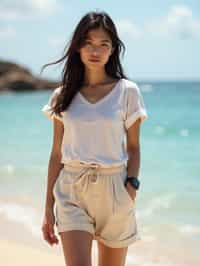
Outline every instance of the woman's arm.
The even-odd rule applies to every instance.
[[[49,212],[48,211],[53,209],[54,204],[53,187],[57,177],[58,177],[60,171],[63,167],[63,165],[61,162],[61,147],[64,130],[64,128],[63,123],[59,120],[55,118],[53,118],[53,143],[49,161],[48,168],[47,185],[46,196],[45,207],[45,211]]]
[[[140,134],[140,119],[137,119],[135,123],[128,129],[127,134],[127,145],[128,159],[127,166],[128,176],[133,176],[138,177],[139,173],[140,165],[140,144],[139,140]]]
[[[140,162],[140,144],[139,140],[140,134],[140,125],[141,119],[139,118],[128,128],[127,133],[127,151],[128,155],[127,168],[127,175],[130,176],[138,177],[139,176]],[[128,191],[133,199],[136,197],[136,191],[128,182],[127,185]]]

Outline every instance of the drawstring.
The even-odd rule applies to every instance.
[[[76,178],[75,176],[76,181],[72,183],[74,187],[75,185],[78,189],[74,191],[79,191],[84,193],[87,191],[89,183],[90,183],[90,177],[91,175],[95,175],[97,180],[98,178],[98,174],[99,174],[98,170],[101,166],[101,165],[93,163],[92,163],[87,166],[85,166],[83,167],[83,171],[80,172]],[[111,178],[110,179],[112,191],[113,197],[113,201],[112,205],[113,215],[116,211],[115,200],[117,200],[116,192],[115,181],[113,180],[113,176],[109,174]],[[121,175],[121,172],[120,173]],[[87,173],[89,174],[86,174]]]
[[[77,181],[75,181],[73,185],[76,186],[80,187],[82,192],[83,192],[83,193],[87,191],[90,180],[90,175],[96,175],[98,179],[98,171],[97,171],[100,166],[101,165],[93,164],[95,165],[91,165],[85,168],[84,166],[84,171],[82,171],[79,175],[77,179]],[[87,172],[88,172],[90,173],[86,175]]]
[[[97,165],[93,164],[95,165],[91,165],[87,167],[86,167],[85,171],[81,172],[81,173],[78,178],[77,181],[75,181],[74,185],[80,187],[82,192],[85,193],[87,191],[89,182],[90,180],[90,174],[92,175],[96,175],[96,179],[98,180],[98,172],[99,174],[98,170],[100,166],[101,165]],[[94,265],[96,265],[95,260],[95,249],[93,249],[93,259]],[[86,175],[84,174],[89,173]]]

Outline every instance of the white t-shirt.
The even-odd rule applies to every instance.
[[[43,106],[42,111],[48,118],[53,119],[54,116],[64,123],[64,132],[61,149],[62,155],[61,163],[75,162],[94,163],[98,163],[106,167],[123,164],[127,165],[128,155],[126,149],[126,130],[140,117],[142,122],[148,117],[140,89],[136,83],[127,79],[121,78],[109,93],[95,103],[90,103],[79,91],[74,97],[70,105],[67,110],[62,112],[62,117],[50,114],[50,109],[61,89],[61,87],[56,88],[52,93],[47,104]]]

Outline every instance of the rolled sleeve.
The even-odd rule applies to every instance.
[[[143,97],[141,93],[140,89],[136,83],[132,82],[131,81],[131,85],[130,85],[126,88],[127,92],[125,111],[125,128],[127,129],[139,118],[141,118],[141,123],[143,123],[148,117],[147,111],[145,106]]]
[[[54,117],[62,122],[63,122],[63,114],[61,111],[61,118],[60,116],[55,114],[56,113],[53,113],[52,107],[56,104],[56,100],[59,93],[61,89],[61,87],[59,87],[55,89],[51,94],[47,103],[43,106],[41,110],[45,116],[51,120],[53,120]]]

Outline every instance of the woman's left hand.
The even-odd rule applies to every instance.
[[[129,194],[133,201],[135,201],[136,195],[136,189],[128,182],[125,187],[127,190]]]

